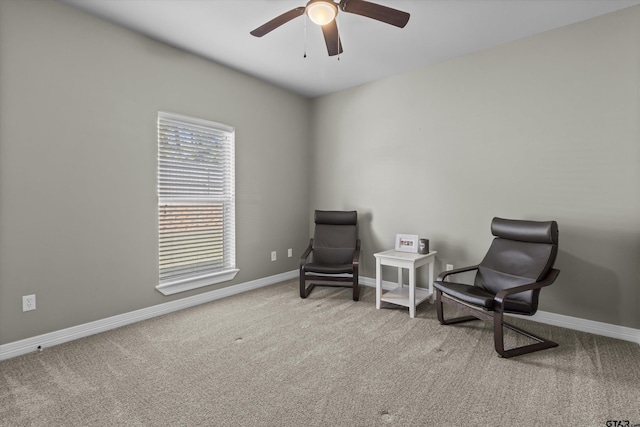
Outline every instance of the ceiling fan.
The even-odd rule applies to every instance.
[[[252,36],[261,37],[293,19],[305,13],[316,24],[321,26],[324,36],[329,56],[337,55],[343,52],[342,46],[335,18],[340,10],[344,12],[356,14],[389,24],[403,29],[410,18],[410,14],[396,9],[362,0],[340,0],[338,4],[331,0],[311,0],[303,7],[298,7],[282,14],[250,32]]]

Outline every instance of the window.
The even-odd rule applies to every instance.
[[[165,295],[176,293],[233,279],[238,271],[235,264],[235,230],[234,129],[222,124],[165,112],[158,112],[158,208],[159,240],[159,284],[156,288]]]

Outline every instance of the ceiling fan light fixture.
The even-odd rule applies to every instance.
[[[338,10],[336,6],[333,2],[329,1],[321,0],[312,0],[307,4],[306,9],[306,13],[313,23],[322,26],[327,24],[333,21],[337,14]]]

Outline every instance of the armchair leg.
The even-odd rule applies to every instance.
[[[303,299],[307,298],[315,286],[314,284],[310,284],[307,288],[306,283],[305,273],[301,270],[299,282],[299,287],[300,297]]]
[[[500,357],[508,358],[556,347],[558,346],[558,343],[543,338],[503,321],[503,313],[499,312],[495,312],[493,317],[494,323],[494,339],[495,349],[498,353]],[[516,332],[538,342],[531,344],[506,350],[504,348],[504,327]]]
[[[436,306],[438,319],[441,325],[449,325],[453,324],[466,322],[470,321],[481,320],[476,317],[472,316],[464,316],[450,319],[446,320],[444,318],[444,313],[442,292],[436,288]]]
[[[353,279],[353,300],[355,301],[359,301],[359,295],[360,291],[359,286],[357,273],[355,273]]]
[[[300,292],[300,297],[303,299],[307,298],[316,285],[314,284],[310,284],[309,286],[305,288],[304,285],[301,287]]]

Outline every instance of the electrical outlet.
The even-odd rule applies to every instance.
[[[32,295],[23,296],[22,299],[23,308],[23,312],[34,310],[36,309],[36,297],[35,294]]]
[[[454,268],[453,264],[446,264],[446,271],[449,271],[454,269]]]
[[[277,255],[276,251],[272,251],[271,254],[271,261],[276,261],[277,259]]]
[[[293,256],[292,253],[292,248],[289,248],[288,251],[288,257],[292,257]]]

